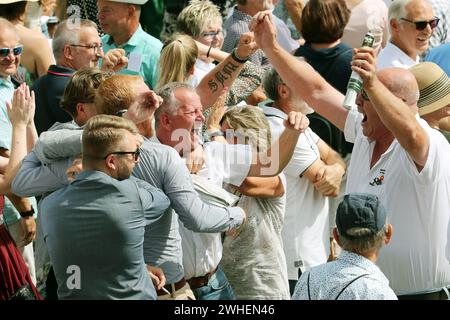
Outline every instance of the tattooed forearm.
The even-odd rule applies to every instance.
[[[223,68],[215,74],[214,79],[208,81],[208,86],[210,90],[214,93],[219,89],[219,83],[223,89],[225,81],[232,78],[237,69],[238,71],[239,65],[233,63],[233,62],[230,61],[225,64]]]

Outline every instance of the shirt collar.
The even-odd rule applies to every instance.
[[[132,46],[134,47],[138,45],[141,41],[141,36],[144,32],[140,24],[139,25],[137,29],[130,38],[127,42],[119,46],[115,46],[117,47],[121,47],[122,48],[126,46]],[[110,35],[106,35],[105,38],[107,44],[110,45],[115,45],[114,43],[114,39]]]
[[[271,116],[277,117],[282,119],[285,120],[287,119],[287,115],[282,111],[279,109],[273,107],[267,106],[269,105],[267,105],[261,106],[261,107],[265,115],[270,117]]]
[[[395,55],[400,61],[402,63],[408,67],[411,66],[420,62],[420,58],[418,54],[415,60],[410,57],[402,50],[399,47],[392,43],[393,42],[388,41],[385,48],[395,53]]]
[[[238,6],[235,6],[233,12],[233,17],[238,20],[241,20],[245,22],[251,22],[253,17],[243,12],[238,10],[237,7]]]
[[[10,88],[14,88],[14,84],[12,83],[11,78],[9,75],[7,79],[5,79],[1,77],[0,78],[0,86]]]
[[[351,252],[345,250],[338,256],[337,260],[338,260],[354,265],[356,265],[361,268],[371,273],[376,272],[380,272],[379,268],[371,261],[361,255]]]

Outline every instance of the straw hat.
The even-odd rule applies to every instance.
[[[414,75],[419,86],[420,93],[420,97],[418,102],[419,112],[420,115],[425,115],[440,109],[450,104],[450,79],[446,74],[439,66],[432,62],[423,62],[413,66],[409,69]]]

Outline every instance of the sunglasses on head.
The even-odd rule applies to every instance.
[[[412,21],[405,18],[401,18],[401,20],[411,23],[415,24],[416,30],[420,30],[418,31],[424,30],[427,26],[429,24],[431,29],[432,29],[436,28],[440,20],[439,18],[435,18],[431,20],[425,21]]]
[[[10,53],[11,51],[14,55],[15,56],[19,56],[23,51],[23,46],[20,45],[13,48],[0,48],[0,57],[3,58],[7,57]]]

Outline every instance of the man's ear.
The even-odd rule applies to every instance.
[[[72,46],[71,46],[68,44],[67,43],[64,47],[63,51],[64,55],[65,58],[69,60],[73,60],[73,53]]]
[[[288,99],[290,95],[290,90],[287,86],[283,84],[279,84],[277,88],[278,94],[280,98],[284,99]]]
[[[169,115],[165,113],[161,113],[159,117],[159,119],[160,125],[164,126],[168,126],[172,123],[171,122]]]
[[[136,11],[136,7],[133,5],[128,5],[128,15],[129,17],[133,17]]]
[[[393,31],[399,32],[400,30],[400,24],[398,20],[394,18],[395,19],[391,19],[389,22],[392,32]]]
[[[336,226],[335,228],[334,226],[333,231],[333,236],[336,241],[338,244],[338,245],[342,247],[340,240],[340,237]]]
[[[105,164],[108,170],[115,171],[117,168],[116,164],[114,160],[115,159],[114,155],[109,155],[105,160]]]
[[[385,240],[385,245],[387,245],[390,241],[392,236],[393,230],[393,226],[390,224],[387,225],[387,230]]]

